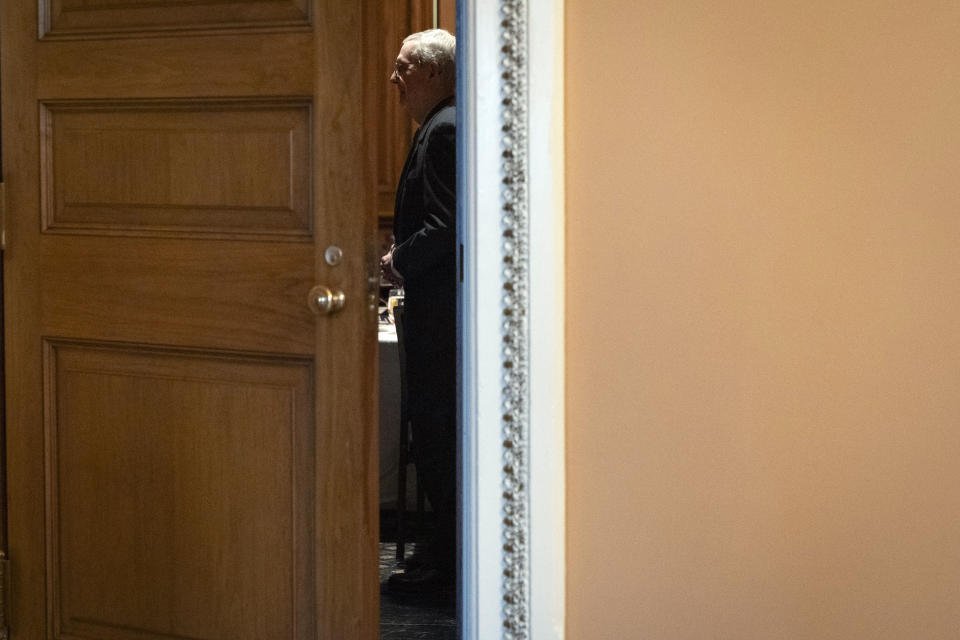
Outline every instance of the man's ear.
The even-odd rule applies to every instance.
[[[429,63],[430,69],[430,77],[439,76],[441,72],[439,64],[435,62]]]

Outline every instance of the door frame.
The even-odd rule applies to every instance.
[[[460,616],[464,640],[493,638],[559,640],[564,636],[565,582],[564,323],[564,277],[563,0],[457,0],[459,123],[459,232],[463,253],[463,284],[460,298],[462,419],[461,474],[462,495]]]

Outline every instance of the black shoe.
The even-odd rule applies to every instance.
[[[390,591],[395,593],[412,594],[420,594],[445,591],[455,585],[452,573],[443,571],[433,566],[422,565],[415,569],[409,569],[401,573],[391,575],[387,582]]]

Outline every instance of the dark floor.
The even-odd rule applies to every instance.
[[[385,586],[381,590],[380,640],[457,640],[456,604],[455,590],[449,590],[432,594],[402,595],[392,594]],[[396,544],[392,542],[380,542],[380,577],[382,586],[391,574],[402,570],[396,559]],[[407,544],[405,550],[405,554],[408,558],[413,552],[415,545]]]

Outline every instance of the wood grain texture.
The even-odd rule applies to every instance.
[[[8,189],[8,248],[4,255],[6,370],[18,372],[6,381],[13,638],[26,640],[96,636],[113,640],[152,637],[311,639],[374,639],[378,632],[376,390],[376,316],[366,305],[374,263],[375,214],[367,197],[362,61],[346,55],[362,34],[361,8],[315,0],[309,13],[321,17],[306,30],[140,38],[38,39],[37,7],[18,2],[0,5],[0,30],[4,159]],[[157,165],[150,134],[115,140],[85,132],[129,126],[129,111],[89,111],[91,122],[73,121],[76,148],[57,147],[57,116],[41,118],[40,105],[212,104],[216,101],[310,105],[307,142],[310,229],[296,241],[197,233],[182,219],[178,233],[124,234],[122,229],[151,220],[149,207],[132,206],[122,212],[88,209],[85,220],[114,227],[66,233],[55,215],[44,231],[42,198],[56,198],[56,171],[65,169],[62,193],[98,195],[136,205],[192,202],[209,206],[262,195],[271,186],[258,171],[276,160],[274,153],[260,164],[243,153],[220,152],[221,166],[206,157],[212,144],[170,144],[170,130],[203,132],[190,110],[167,109],[143,130],[161,131],[175,157]],[[306,384],[310,401],[291,410],[269,383],[275,367],[315,374]],[[308,311],[305,294],[316,283],[344,289],[348,307],[336,317],[316,317]],[[288,536],[294,518],[277,511],[291,496],[312,532]],[[249,132],[253,124],[224,109],[215,120]],[[331,243],[344,249],[344,262],[332,268],[321,257]],[[171,191],[157,190],[165,166],[182,172]],[[192,525],[181,531],[171,524],[169,510],[187,509]],[[118,153],[130,167],[86,167]],[[291,423],[295,432],[310,445],[282,449]],[[146,569],[140,578],[111,570],[129,562]],[[88,556],[112,541],[103,567]],[[95,523],[106,499],[119,507]],[[176,554],[164,559],[155,550],[170,543]],[[82,360],[72,371],[58,357]],[[41,155],[41,140],[54,141]],[[279,559],[282,538],[289,553]]]
[[[347,308],[329,320],[333,330],[324,331],[318,323],[318,352],[325,356],[317,365],[317,389],[336,390],[324,395],[325,402],[318,405],[318,449],[329,454],[318,466],[318,530],[323,529],[318,544],[317,573],[338,576],[339,582],[323,582],[317,592],[318,637],[331,640],[350,639],[373,640],[379,637],[379,577],[377,564],[379,532],[377,429],[363,427],[377,422],[377,318],[372,299],[379,276],[375,241],[376,217],[368,195],[369,176],[364,158],[368,148],[362,103],[364,75],[344,62],[344,51],[356,51],[357,34],[364,32],[363,3],[317,2],[316,23],[326,25],[327,38],[317,41],[315,67],[326,71],[325,81],[318,84],[315,100],[320,121],[330,123],[326,135],[315,137],[315,156],[318,169],[318,208],[337,211],[337,215],[318,217],[316,269],[317,282],[344,289],[347,296]],[[328,243],[344,248],[344,262],[335,267],[328,266],[321,253]]]
[[[437,27],[444,29],[453,34],[456,34],[456,0],[438,0],[437,5]]]
[[[6,371],[17,371],[16,375],[6,377],[5,394],[7,453],[8,530],[10,566],[9,614],[12,618],[11,633],[13,638],[47,638],[44,575],[43,445],[41,387],[39,306],[40,274],[35,257],[39,243],[37,219],[23,212],[37,211],[39,206],[39,159],[37,146],[38,112],[35,100],[23,99],[37,94],[37,65],[33,50],[36,37],[36,7],[26,3],[4,3],[0,8],[0,90],[4,170],[7,204],[6,231],[8,243],[4,255],[4,316]]]
[[[90,339],[296,354],[313,354],[316,319],[306,306],[306,293],[312,285],[311,267],[313,248],[307,244],[178,240],[154,241],[138,238],[50,236],[44,238],[41,248],[46,279],[41,295],[45,335],[82,337]]]
[[[43,100],[90,98],[102,99],[129,98],[151,99],[158,98],[264,96],[311,96],[316,78],[312,65],[304,62],[312,58],[313,34],[296,32],[284,34],[234,34],[177,38],[107,39],[84,41],[45,41],[34,48],[37,68],[37,96]]]
[[[283,359],[189,351],[48,342],[46,346],[46,469],[48,584],[55,633],[70,637],[219,638],[310,637],[315,625],[312,597],[314,450],[311,359]]]
[[[153,0],[128,0],[124,2],[80,0],[40,0],[42,36],[46,38],[66,37],[87,38],[121,34],[135,36],[159,32],[174,33],[213,29],[232,30],[260,28],[308,28],[310,23],[309,0],[187,0],[160,2]]]
[[[196,236],[200,234],[232,238],[309,240],[312,232],[310,139],[311,111],[308,99],[207,100],[46,102],[41,104],[42,136],[43,231],[63,233]],[[229,173],[219,170],[230,165]]]

